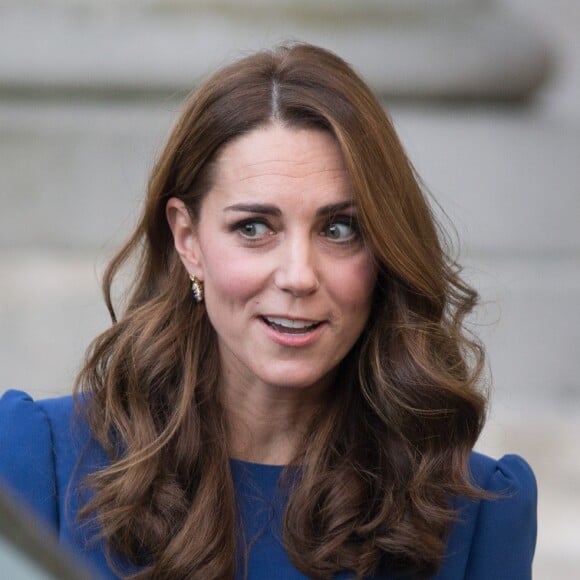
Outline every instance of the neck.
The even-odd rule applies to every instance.
[[[244,385],[242,381],[235,384],[223,382],[221,386],[222,397],[229,430],[229,449],[231,458],[258,463],[277,465],[286,465],[294,459],[300,447],[313,415],[320,407],[325,398],[327,389],[315,386],[303,389],[266,385]]]

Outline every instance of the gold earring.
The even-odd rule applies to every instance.
[[[203,302],[204,297],[204,293],[203,282],[194,275],[190,275],[190,279],[192,283],[192,290],[194,301],[199,304],[199,303]]]

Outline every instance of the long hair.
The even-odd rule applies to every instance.
[[[105,271],[103,286],[113,325],[92,343],[74,391],[91,394],[83,398],[92,434],[112,458],[109,466],[87,477],[94,494],[81,513],[95,516],[108,546],[144,568],[137,578],[232,578],[235,572],[237,523],[234,489],[228,465],[227,426],[217,387],[219,368],[216,337],[204,309],[191,299],[187,274],[177,256],[164,210],[169,197],[183,199],[194,220],[212,183],[215,155],[227,142],[271,123],[328,131],[339,144],[354,194],[362,234],[379,270],[371,314],[363,334],[342,362],[333,404],[314,417],[294,462],[300,466],[300,478],[292,483],[283,526],[284,545],[294,565],[309,577],[328,578],[344,568],[361,577],[385,567],[432,575],[440,565],[454,514],[452,498],[482,494],[471,485],[466,462],[484,422],[485,398],[478,389],[484,354],[478,343],[465,332],[463,321],[477,301],[477,294],[459,278],[460,270],[450,256],[414,171],[385,112],[368,87],[342,59],[324,49],[298,43],[254,54],[216,72],[191,95],[150,177],[144,211],[136,229]],[[116,317],[111,286],[122,269],[131,264],[136,273],[121,315]]]

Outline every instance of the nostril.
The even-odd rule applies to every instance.
[[[318,276],[315,268],[309,258],[300,256],[300,258],[293,257],[281,263],[277,270],[274,278],[275,284],[279,289],[297,295],[309,294],[316,291],[320,285]]]
[[[279,289],[296,295],[309,294],[316,291],[320,285],[317,277],[313,272],[307,273],[309,272],[279,272],[275,278],[275,284]]]

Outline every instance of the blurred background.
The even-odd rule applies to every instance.
[[[86,345],[109,321],[98,289],[103,266],[135,222],[149,172],[188,91],[216,67],[251,50],[289,39],[305,40],[330,48],[352,63],[382,98],[421,177],[456,227],[466,276],[482,294],[483,306],[470,322],[487,345],[493,381],[492,411],[479,449],[497,456],[510,451],[524,455],[535,469],[540,487],[539,534],[534,578],[572,580],[580,568],[580,455],[575,441],[580,437],[580,8],[578,0],[133,0],[0,0],[0,389],[21,388],[39,398],[69,393]]]

